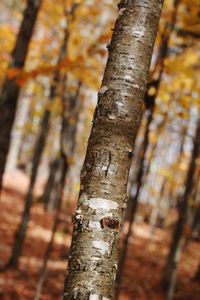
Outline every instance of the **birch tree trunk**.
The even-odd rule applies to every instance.
[[[0,177],[0,191],[2,184],[2,179],[5,167],[7,155],[9,149],[11,132],[14,121],[16,110],[18,97],[20,92],[20,87],[13,78],[13,80],[6,77],[1,90],[0,101],[0,109],[1,113],[0,122]],[[23,19],[16,42],[15,47],[12,53],[11,58],[11,62],[9,68],[14,68],[23,69],[25,62],[28,50],[29,45],[33,32],[40,6],[41,2],[40,0],[28,0]]]
[[[74,219],[74,227],[70,257],[63,298],[64,300],[75,299],[89,300],[113,299],[113,290],[116,273],[118,257],[119,231],[121,224],[123,211],[126,207],[127,200],[126,193],[128,173],[131,161],[130,154],[133,150],[136,133],[142,110],[142,104],[148,79],[148,72],[160,14],[162,6],[162,0],[143,1],[139,0],[128,0],[119,2],[119,13],[115,26],[111,43],[108,48],[109,56],[103,79],[102,86],[98,95],[98,102],[93,121],[93,125],[88,145],[85,161],[81,173],[81,182],[78,206]]]

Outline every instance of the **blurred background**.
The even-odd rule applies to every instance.
[[[28,28],[32,10],[24,12],[34,0],[0,0],[0,75],[1,93],[6,81],[14,81],[18,88],[16,113],[3,179],[0,204],[0,299],[29,300],[46,300],[61,299],[72,232],[72,216],[75,210],[79,187],[79,175],[84,158],[94,110],[107,57],[107,50],[117,13],[117,1],[113,0],[43,0],[40,4],[28,47],[28,51],[24,60],[24,66],[20,67],[14,64],[17,44],[23,48],[23,43],[19,41],[20,29],[24,21],[24,30]],[[165,0],[158,33],[154,49],[141,122],[138,132],[131,166],[127,193],[129,200],[121,235],[121,243],[118,275],[116,283],[116,291],[117,299],[124,300],[161,299],[200,300],[200,4],[199,0]],[[5,112],[0,111],[0,120]]]

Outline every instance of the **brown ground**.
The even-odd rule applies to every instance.
[[[150,243],[149,238],[149,226],[144,224],[138,224],[134,226],[134,238],[130,243],[122,284],[120,300],[158,300],[165,299],[164,294],[160,287],[160,281],[162,270],[168,250],[169,240],[170,233],[157,229]],[[51,213],[44,213],[42,204],[36,203],[33,208],[27,236],[18,268],[4,271],[0,273],[0,299],[5,300],[32,300],[34,295],[44,252],[50,237],[52,223],[54,215]],[[8,178],[0,203],[0,264],[4,265],[8,259],[11,252],[14,237],[14,233],[20,220],[20,215],[23,208],[23,196],[27,183],[23,183],[18,186],[11,184]],[[66,257],[69,249],[71,227],[64,236],[62,232],[63,222],[61,222],[55,237],[55,240],[48,267],[48,276],[42,294],[41,300],[53,300],[61,299],[65,271],[67,263]],[[200,300],[200,284],[191,280],[196,269],[200,258],[199,244],[193,240],[188,245],[184,251],[179,268],[178,282],[176,291],[175,300]],[[72,205],[69,204],[67,216],[61,216],[61,220],[65,220],[70,227],[71,221]]]

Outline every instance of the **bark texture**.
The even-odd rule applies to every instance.
[[[0,146],[0,190],[2,185],[2,179],[5,167],[7,155],[9,149],[11,132],[14,121],[16,110],[18,97],[20,92],[20,87],[14,79],[10,79],[6,77],[3,84],[0,97],[0,109],[1,113],[0,122]],[[16,68],[23,69],[25,62],[30,42],[33,32],[39,10],[41,4],[41,0],[28,0],[23,19],[16,42],[16,44],[11,56],[11,62],[9,68]]]
[[[68,269],[65,285],[63,299],[101,300],[113,299],[113,290],[116,273],[118,256],[119,229],[121,224],[123,211],[126,207],[126,192],[128,173],[130,165],[130,151],[133,151],[135,137],[142,110],[142,102],[144,98],[148,76],[148,72],[162,5],[161,0],[146,1],[138,0],[134,1],[121,1],[119,5],[119,13],[115,26],[111,43],[108,48],[109,56],[104,75],[101,89],[98,94],[98,104],[94,115],[93,124],[85,160],[81,173],[81,185],[77,211],[74,217],[74,229]]]

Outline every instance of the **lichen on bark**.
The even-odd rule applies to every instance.
[[[130,154],[134,147],[134,142],[142,111],[142,104],[148,79],[148,72],[162,6],[162,0],[145,1],[141,0],[120,1],[118,16],[109,48],[109,55],[103,78],[102,86],[98,95],[98,102],[95,112],[85,160],[81,173],[81,187],[77,209],[74,219],[74,227],[71,250],[69,258],[68,274],[66,279],[63,299],[100,300],[113,299],[113,290],[117,267],[118,255],[119,231],[122,219],[123,212],[126,207],[126,192],[128,173],[131,161]]]

